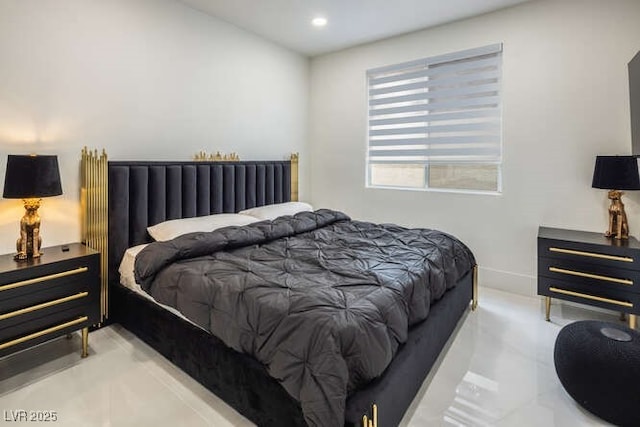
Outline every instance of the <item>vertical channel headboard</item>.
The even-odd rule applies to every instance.
[[[87,183],[83,176],[83,194],[108,183],[108,199],[103,213],[108,219],[106,248],[105,270],[103,299],[108,301],[108,285],[119,281],[118,267],[127,248],[152,241],[146,230],[149,226],[168,220],[222,213],[233,213],[253,207],[296,200],[298,196],[298,157],[296,153],[288,160],[270,161],[109,161],[106,169],[107,179],[101,178],[98,173],[89,172],[86,177],[98,183]],[[96,229],[94,219],[102,216],[91,212],[85,214],[88,230]],[[102,318],[108,317],[108,302],[104,301],[103,306],[106,311]],[[83,165],[85,160],[83,151]]]

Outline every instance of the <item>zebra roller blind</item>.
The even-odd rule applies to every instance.
[[[384,170],[384,165],[397,167],[397,171],[408,171],[407,166],[424,174],[423,187],[434,187],[435,181],[442,177],[442,166],[458,165],[460,171],[474,171],[472,165],[493,166],[498,172],[502,160],[501,139],[501,77],[502,43],[489,46],[368,70],[368,145],[369,185],[376,185],[375,173]],[[499,183],[494,187],[481,189],[498,191]],[[433,167],[440,174],[429,173],[429,167]]]

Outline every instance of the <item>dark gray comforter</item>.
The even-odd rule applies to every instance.
[[[343,426],[346,396],[353,390],[381,374],[407,336],[409,327],[427,317],[430,306],[471,269],[475,262],[469,249],[453,237],[438,231],[352,221],[341,212],[320,210],[239,227],[230,227],[207,233],[192,233],[167,242],[157,242],[150,245],[137,256],[135,270],[138,283],[158,301],[176,308],[191,320],[216,335],[232,348],[255,356],[293,397],[300,401],[307,424],[314,426]]]

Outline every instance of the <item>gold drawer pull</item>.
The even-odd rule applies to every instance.
[[[88,291],[77,293],[77,294],[54,300],[32,306],[26,308],[3,314],[0,314],[0,320],[3,320],[20,315],[25,314],[42,309],[74,300],[88,296]]]
[[[549,290],[556,293],[583,298],[591,300],[613,304],[620,306],[631,308],[633,307],[633,304],[629,302],[595,296],[578,292],[571,291],[558,288],[554,287],[550,287]]]
[[[618,283],[626,285],[633,285],[633,281],[628,279],[613,278],[611,277],[581,272],[553,267],[549,267],[549,271],[558,273],[565,274],[582,277],[589,278],[606,281]]]
[[[625,262],[634,262],[634,259],[629,257],[616,256],[597,253],[588,252],[566,249],[553,247],[549,247],[549,251],[574,255],[590,257],[611,260]]]
[[[0,344],[0,350],[43,336],[66,328],[89,320],[87,316],[83,316],[74,320],[42,330],[4,343]]]
[[[75,269],[62,272],[39,277],[12,283],[0,286],[0,291],[3,291],[20,287],[38,283],[62,277],[70,276],[88,271],[88,267],[80,267]]]

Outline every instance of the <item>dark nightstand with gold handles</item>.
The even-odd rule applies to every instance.
[[[601,233],[579,231],[540,227],[538,234],[538,294],[546,296],[546,319],[549,321],[551,297],[618,311],[629,315],[629,326],[635,329],[637,316],[640,312],[640,242],[632,237],[620,240],[606,237]]]
[[[100,257],[98,252],[78,243],[43,248],[41,257],[23,261],[15,261],[12,254],[0,256],[0,357],[35,345],[80,329],[82,330],[82,357],[86,357],[88,349],[88,327],[99,322],[100,314]]]

